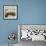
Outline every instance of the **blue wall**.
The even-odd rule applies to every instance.
[[[9,42],[8,37],[9,33],[12,32],[16,32],[16,36],[18,34],[17,25],[19,22],[19,20],[4,20],[3,17],[3,5],[17,5],[18,1],[17,3],[17,0],[0,0],[0,44],[5,44],[6,43],[7,44]],[[17,37],[15,42],[17,43],[18,42],[17,39],[18,39]],[[18,17],[18,19],[19,19],[19,18]]]
[[[46,0],[21,0],[20,4],[21,2],[20,6],[21,4],[21,13],[20,18],[20,22],[26,24],[46,24]]]
[[[17,35],[18,30],[17,29],[17,25],[20,24],[46,24],[46,0],[0,0],[0,45],[2,43],[6,43],[7,45],[8,41],[7,37],[10,32],[16,32]],[[3,5],[18,5],[18,20],[3,20]],[[17,40],[16,38],[16,42],[17,44]]]

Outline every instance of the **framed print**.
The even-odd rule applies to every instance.
[[[46,41],[46,25],[37,25],[25,24],[20,24],[18,28],[18,29],[20,32],[20,38],[19,38],[21,42],[21,40],[25,40],[28,41],[26,40],[37,41]],[[19,30],[19,28],[20,28],[20,29]]]
[[[3,15],[4,19],[17,19],[17,6],[15,5],[4,5],[3,7],[4,13],[4,17]]]

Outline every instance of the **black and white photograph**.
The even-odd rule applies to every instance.
[[[38,46],[43,45],[44,42],[46,45],[46,25],[37,25],[25,24],[19,24],[18,27],[18,33],[19,35],[18,36],[20,44],[20,46],[35,46],[33,45],[37,46],[38,44]]]

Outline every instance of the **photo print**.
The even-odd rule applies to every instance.
[[[21,40],[25,40],[38,41],[46,41],[46,25],[32,25],[28,24],[30,25],[26,24],[21,24],[20,26],[19,24],[20,32],[20,42]]]
[[[13,5],[5,5],[4,8],[4,19],[17,19],[17,6]]]

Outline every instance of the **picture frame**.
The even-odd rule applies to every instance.
[[[8,20],[14,20],[18,19],[18,9],[17,5],[4,5],[3,8],[3,19]]]
[[[27,41],[27,40],[31,40],[31,41],[46,41],[46,24],[20,24],[18,25],[18,30],[20,31],[18,33],[20,33],[18,37],[19,37],[19,43],[20,41],[25,40]],[[28,30],[28,33],[27,30]],[[26,32],[25,32],[26,31]],[[39,36],[38,36],[39,35]],[[20,37],[19,36],[20,36]],[[26,37],[26,38],[25,38]]]

